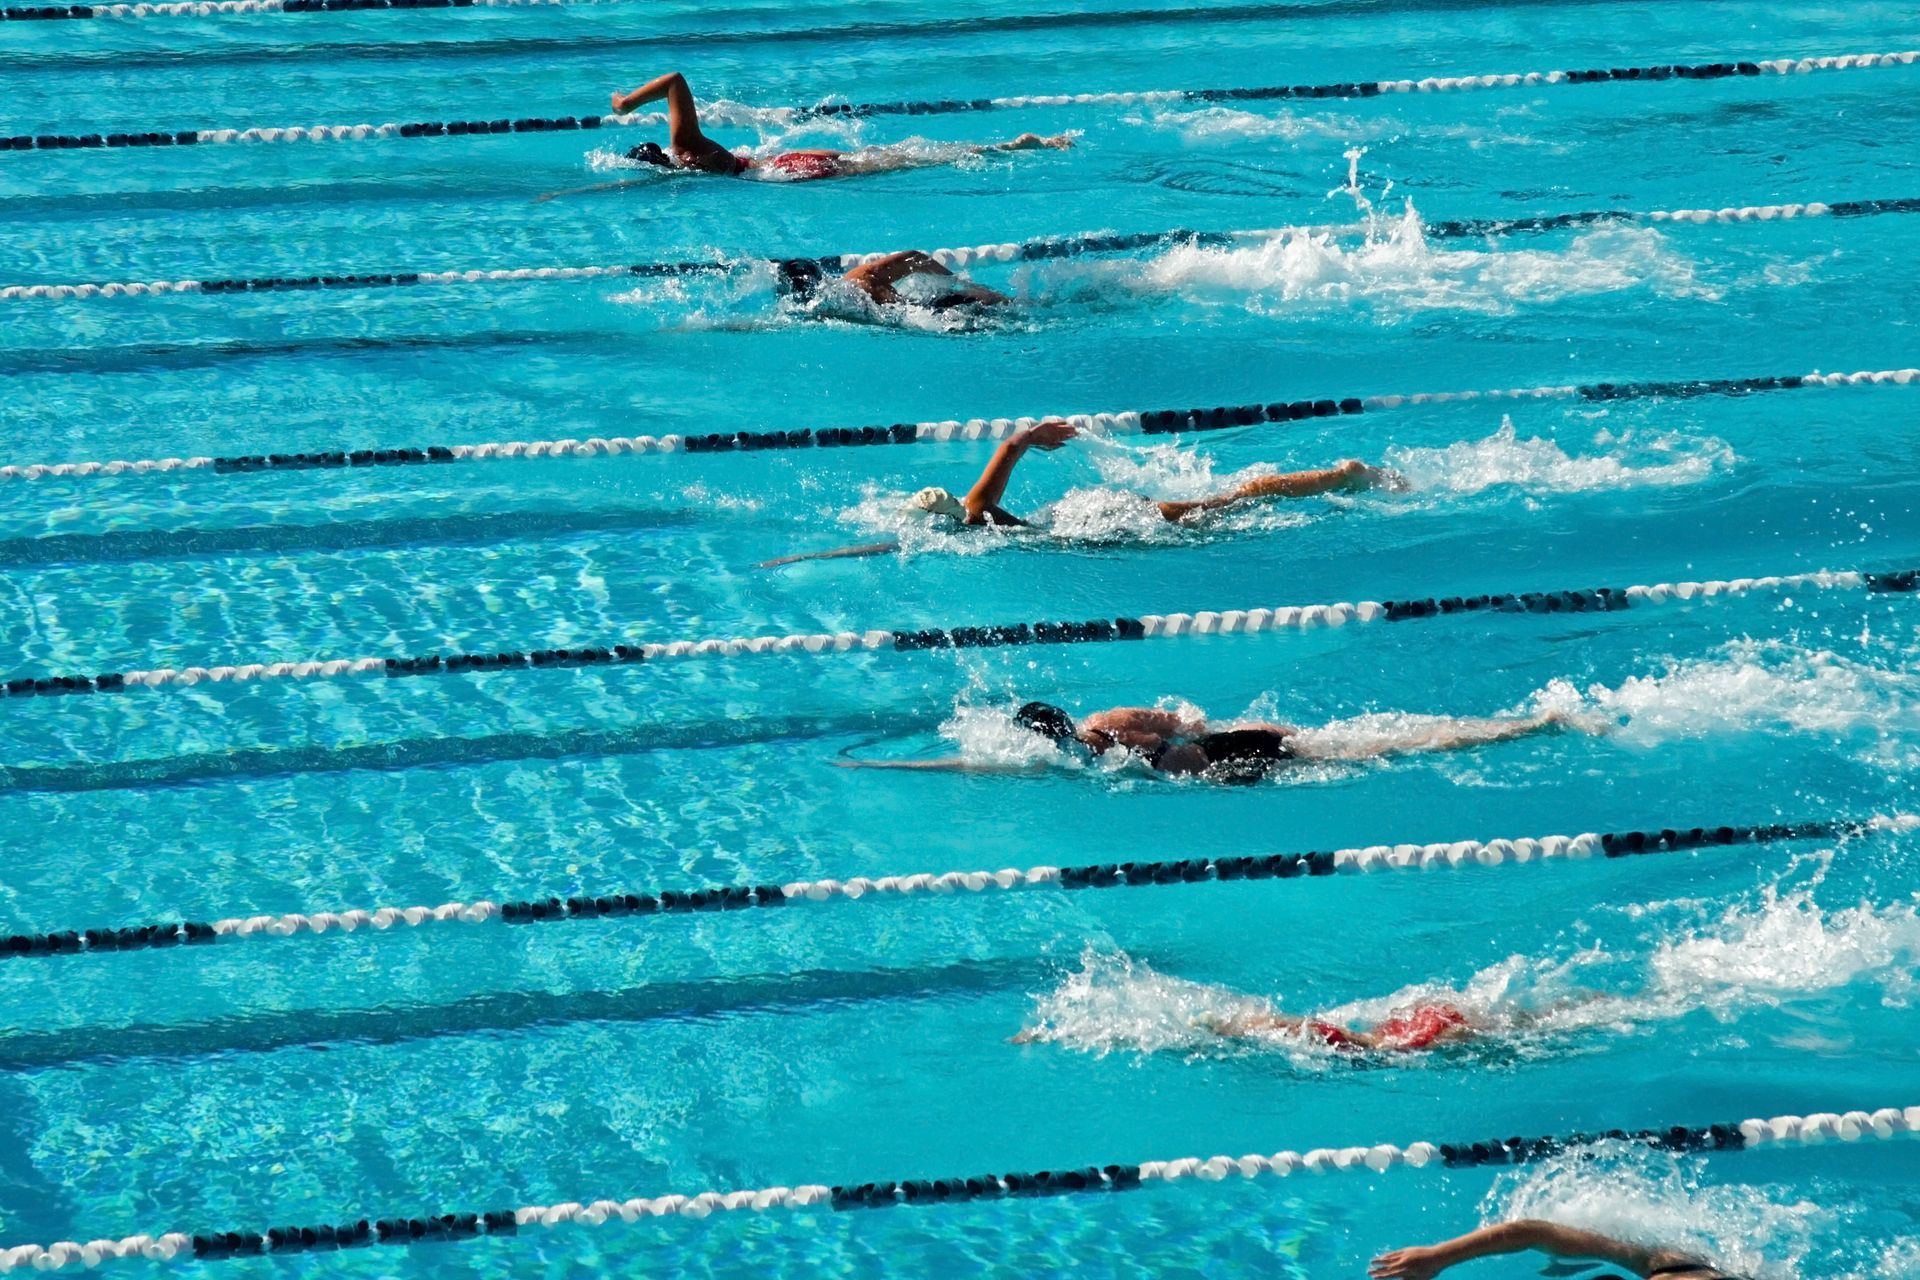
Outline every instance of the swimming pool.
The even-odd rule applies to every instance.
[[[1920,197],[1915,69],[1558,87],[1318,101],[1063,106],[725,131],[731,143],[835,146],[1079,130],[1078,146],[826,184],[675,180],[534,204],[537,194],[626,177],[612,157],[654,130],[0,154],[7,284],[436,272],[724,258],[739,269],[710,275],[5,301],[3,465],[833,427],[1532,387],[1906,369],[1914,360],[1913,216],[1588,226],[1449,240],[1420,231],[1443,220]],[[792,910],[660,915],[518,929],[439,927],[0,962],[0,1245],[748,1188],[1677,1124],[1914,1104],[1915,837],[1881,835],[1553,865],[1054,893],[877,896]],[[0,700],[3,934],[365,907],[1896,814],[1913,809],[1920,727],[1911,594],[1793,589],[1582,615],[1506,613],[1166,641],[704,659],[587,669],[267,680]],[[1920,566],[1920,475],[1905,444],[1910,384],[1721,395],[1471,399],[1075,447],[1024,461],[1010,496],[1083,538],[958,537],[904,520],[904,494],[970,481],[981,442],[0,481],[0,677],[1096,618]],[[706,97],[763,105],[1279,84],[1898,50],[1920,45],[1911,9],[1891,4],[1272,4],[1096,10],[1001,0],[956,16],[916,4],[626,4],[0,23],[1,135],[567,115],[673,65]],[[433,1246],[210,1262],[229,1273],[425,1274],[440,1266],[882,1275],[1091,1268],[1103,1274],[1358,1274],[1371,1254],[1514,1211],[1668,1229],[1759,1275],[1906,1276],[1920,1268],[1913,1145],[1865,1143],[1693,1158],[1620,1149],[1517,1168],[1214,1184],[858,1213],[725,1214]],[[1023,753],[1005,712],[1029,697],[1086,709],[1162,697],[1297,723],[1575,705],[1619,727],[1224,788],[1068,765],[1026,777],[856,772],[842,760]],[[1333,223],[1364,229],[969,268],[1019,305],[985,325],[854,323],[781,301],[759,259],[1184,227],[1219,231]],[[1220,1047],[1188,1024],[1243,993],[1339,1020],[1439,996],[1547,1022],[1465,1052],[1366,1065],[1296,1046]],[[1223,476],[1356,456],[1398,466],[1414,492],[1264,507],[1181,533],[1139,522],[1113,491],[1196,497]],[[754,570],[761,559],[892,537],[903,554]],[[1060,1043],[1005,1043],[1044,1016]]]

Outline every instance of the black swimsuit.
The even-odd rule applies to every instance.
[[[1277,765],[1296,756],[1286,735],[1271,729],[1241,728],[1202,734],[1191,739],[1185,744],[1198,748],[1207,760],[1203,775],[1217,781],[1250,782],[1260,780]],[[1179,743],[1163,742],[1146,755],[1147,763],[1158,769],[1168,752]]]

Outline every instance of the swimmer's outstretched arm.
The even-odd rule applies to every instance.
[[[1699,1261],[1688,1254],[1662,1247],[1640,1245],[1588,1231],[1536,1219],[1527,1219],[1490,1226],[1437,1244],[1391,1250],[1371,1260],[1368,1274],[1376,1280],[1426,1280],[1453,1266],[1482,1257],[1509,1254],[1531,1249],[1559,1257],[1600,1259],[1647,1277],[1656,1268]]]
[[[1190,501],[1165,501],[1157,504],[1165,520],[1178,521],[1197,512],[1216,510],[1249,500],[1310,497],[1336,492],[1353,492],[1373,488],[1404,490],[1407,483],[1397,473],[1370,465],[1358,459],[1348,459],[1328,468],[1257,477],[1221,494]]]
[[[1054,149],[1063,150],[1073,148],[1076,134],[1069,132],[1048,136],[1044,136],[1029,132],[1003,142],[987,144],[974,144],[973,149],[976,153],[999,152],[1010,152],[1041,149]]]
[[[1322,743],[1316,740],[1317,735],[1302,735],[1291,740],[1297,758],[1333,760],[1360,760],[1392,755],[1461,750],[1554,731],[1575,723],[1568,714],[1552,709],[1529,717],[1513,719],[1456,719],[1413,730],[1397,738],[1357,744]]]
[[[610,99],[615,113],[625,114],[641,106],[664,99],[667,103],[670,146],[676,151],[700,153],[709,144],[700,129],[694,97],[683,75],[676,71],[661,76],[625,94],[615,92]]]
[[[877,556],[897,552],[901,546],[896,540],[876,543],[858,545],[824,551],[789,555],[758,563],[755,567],[762,569],[815,560]]]
[[[1021,524],[1026,523],[1005,511],[999,504],[1015,468],[1028,449],[1035,448],[1048,452],[1058,448],[1077,436],[1077,429],[1061,419],[1048,419],[1030,427],[1017,431],[999,445],[978,479],[964,499],[968,524]]]

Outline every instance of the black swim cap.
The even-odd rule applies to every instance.
[[[1054,705],[1036,701],[1022,705],[1015,714],[1014,720],[1023,728],[1047,738],[1057,746],[1073,740],[1076,736],[1074,721],[1064,710]]]
[[[820,262],[814,259],[796,258],[777,261],[778,285],[782,292],[804,298],[810,296],[823,280],[825,272]]]
[[[624,155],[629,160],[669,167],[677,167],[677,162],[671,157],[655,142],[649,141],[632,147]]]

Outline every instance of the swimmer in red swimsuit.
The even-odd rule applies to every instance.
[[[670,72],[626,93],[614,93],[610,99],[614,112],[624,114],[663,99],[667,106],[669,137],[667,149],[648,141],[629,150],[626,158],[669,168],[687,169],[724,176],[740,176],[751,170],[769,171],[786,181],[805,181],[909,167],[923,162],[900,152],[863,153],[856,155],[826,148],[784,152],[764,160],[732,151],[704,135],[699,124],[695,100],[682,73]],[[1048,137],[1027,133],[1004,143],[971,145],[966,154],[1070,148],[1073,136],[1064,134]],[[613,183],[581,190],[590,191],[608,189],[626,183]]]
[[[1451,1003],[1421,1004],[1380,1022],[1369,1031],[1265,1011],[1231,1015],[1202,1015],[1201,1026],[1224,1038],[1251,1038],[1276,1032],[1317,1039],[1337,1050],[1356,1052],[1414,1052],[1473,1038],[1484,1029]]]

